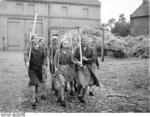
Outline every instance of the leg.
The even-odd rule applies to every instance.
[[[46,100],[46,86],[45,82],[41,84],[41,98],[42,100]]]
[[[65,91],[67,92],[68,91],[67,86],[67,82],[65,82]]]
[[[82,93],[82,103],[86,102],[85,101],[85,98],[84,100],[87,90],[87,86],[83,88]]]
[[[74,82],[72,81],[70,81],[70,86],[71,90],[70,91],[70,95],[73,96],[73,90]]]
[[[94,93],[94,88],[92,86],[88,86],[90,87],[89,95],[92,96],[94,96],[93,91]]]
[[[62,106],[66,106],[66,103],[64,98],[65,92],[65,86],[66,82],[62,74],[59,74],[57,79],[56,80],[56,88],[58,91],[58,102],[60,102]]]
[[[31,98],[32,108],[35,109],[36,109],[37,100],[36,93],[36,86],[30,86],[29,89],[30,87]]]
[[[51,79],[51,88],[53,92],[55,90],[54,85],[54,75],[50,75],[52,76]]]
[[[52,84],[52,93],[54,91],[56,96],[58,96],[58,90],[56,86],[56,81],[57,79],[55,75],[52,75],[52,79],[51,84],[52,82],[51,86]]]
[[[64,89],[66,88],[62,87],[61,86],[60,92],[60,96],[61,102],[60,102],[62,106],[64,106],[65,108],[66,104],[64,97],[65,93],[64,95],[65,91]]]
[[[77,94],[78,92],[78,100],[82,103],[86,102],[84,100],[84,95],[83,97],[84,92],[83,94],[84,90],[84,89],[82,85],[78,83],[78,87],[77,90],[78,88]]]
[[[77,82],[78,81],[74,80],[74,91],[77,92]]]
[[[83,103],[85,102],[84,98],[86,94],[88,82],[89,77],[88,79],[85,71],[78,71],[78,84],[77,82],[78,86],[78,92],[77,90],[78,94],[78,98],[82,104]]]

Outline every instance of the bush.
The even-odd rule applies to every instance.
[[[130,24],[128,23],[118,23],[118,21],[115,25],[115,27],[110,31],[114,34],[118,34],[120,36],[124,37],[129,35],[130,33]]]

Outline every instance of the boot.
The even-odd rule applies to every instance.
[[[93,92],[91,90],[89,93],[89,96],[94,96]]]
[[[55,90],[55,96],[58,96],[58,90]]]
[[[65,92],[69,91],[68,90],[67,87],[67,83],[65,83]]]
[[[33,110],[37,109],[37,103],[35,101],[32,105],[32,108]]]
[[[78,96],[78,100],[82,103],[85,103],[85,101],[82,96]]]
[[[38,103],[39,101],[37,97],[35,99],[35,103]]]
[[[46,96],[45,95],[41,95],[41,100],[46,100]]]
[[[70,96],[74,96],[73,90],[70,91]]]
[[[61,103],[61,98],[59,97],[57,101],[60,103]]]
[[[66,107],[67,106],[65,101],[61,101],[61,106]]]

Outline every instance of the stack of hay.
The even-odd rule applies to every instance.
[[[128,50],[128,52],[129,56],[136,57],[145,58],[149,58],[149,38],[147,37],[142,36],[138,37],[129,37],[125,39],[127,44]]]
[[[121,58],[126,57],[127,49],[127,47],[125,41],[115,36],[109,32],[105,32],[104,48],[104,55],[112,56],[114,57]],[[101,49],[101,43],[102,37],[101,37],[97,39],[96,43],[95,47],[96,45],[96,49],[99,56],[100,55]]]
[[[122,58],[126,56],[127,48],[125,41],[121,40],[123,39],[115,38],[111,38],[113,39],[110,39],[106,41],[107,49],[107,54],[111,56],[117,57],[118,58]]]
[[[107,55],[117,57],[125,57],[126,53],[126,46],[125,41],[115,36],[109,32],[107,31],[105,31],[105,35],[104,48],[104,55]],[[93,46],[95,49],[99,57],[101,54],[101,42],[103,33],[102,30],[98,29],[88,28],[90,27],[84,27],[83,29],[82,27],[80,34],[82,39],[83,38],[88,37],[93,38],[94,41]],[[76,37],[78,38],[78,32],[74,30],[72,30],[71,33],[71,38]],[[64,38],[65,37],[69,39],[70,39],[70,31],[68,31],[64,34]]]

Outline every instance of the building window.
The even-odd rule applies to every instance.
[[[83,8],[83,17],[85,18],[89,18],[89,9],[87,8]]]
[[[68,15],[68,8],[66,7],[62,7],[61,11],[62,9],[62,15],[63,17],[67,17]]]
[[[17,3],[16,6],[16,13],[19,14],[23,14],[23,4]]]
[[[28,4],[28,14],[31,15],[35,14],[35,8],[34,4]]]

